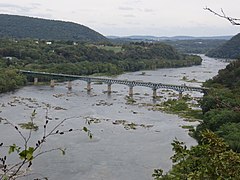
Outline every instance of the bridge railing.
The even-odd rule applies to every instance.
[[[106,78],[101,78],[85,76],[73,75],[67,74],[63,74],[43,72],[29,71],[24,70],[20,70],[18,71],[24,74],[36,75],[47,76],[62,78],[77,79],[85,81],[89,83],[92,82],[103,82],[107,84],[121,84],[133,87],[136,86],[142,86],[151,88],[155,90],[162,88],[165,89],[170,89],[175,90],[180,92],[187,91],[195,91],[199,92],[204,93],[207,91],[207,88],[199,87],[197,87],[182,85],[167,84],[159,83],[146,82],[138,81],[122,80]]]

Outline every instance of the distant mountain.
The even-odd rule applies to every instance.
[[[240,33],[238,34],[230,39],[230,40],[225,43],[217,48],[214,49],[209,51],[207,54],[207,56],[211,57],[222,58],[232,58],[232,59],[236,58],[240,58]]]
[[[49,40],[57,40],[74,41],[78,41],[97,42],[108,41],[108,39],[99,33],[85,26],[76,23],[44,19],[29,17],[13,15],[0,14],[0,37],[26,38],[33,38]]]
[[[232,38],[232,36],[202,36],[198,37],[190,36],[173,36],[175,37],[171,37],[170,40],[172,39],[173,40],[228,40]]]
[[[107,36],[107,38],[112,39],[125,40],[132,41],[136,40],[137,41],[156,41],[173,40],[195,40],[199,39],[204,40],[227,40],[231,39],[232,36],[209,36],[203,37],[205,36],[200,37],[188,36],[175,36],[171,37],[163,36],[159,37],[155,36],[148,36],[135,35],[131,36],[126,36],[122,37],[118,36]]]

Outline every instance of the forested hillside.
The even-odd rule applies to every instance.
[[[207,54],[207,56],[211,57],[222,58],[232,58],[230,59],[239,58],[240,56],[240,33],[238,34],[230,39],[230,40],[225,43],[217,48],[214,49],[209,51]]]
[[[204,54],[206,54],[209,50],[214,49],[220,46],[226,42],[228,40],[222,39],[195,39],[191,40],[179,40],[163,41],[163,42],[172,46],[176,48],[179,52],[186,53]]]
[[[210,88],[209,93],[203,97],[201,104],[204,115],[203,123],[198,126],[196,134],[198,138],[199,132],[205,129],[209,129],[213,131],[221,137],[225,139],[225,140],[230,146],[234,151],[240,152],[240,60],[231,63],[224,69],[219,71],[219,74],[211,80],[207,81],[204,85]]]
[[[18,66],[25,69],[32,70],[38,70],[63,73],[86,75],[90,75],[96,73],[101,73],[118,74],[124,71],[137,71],[143,69],[152,69],[164,67],[175,67],[188,66],[201,63],[201,58],[197,56],[180,54],[175,49],[168,45],[161,43],[157,44],[139,43],[134,43],[120,47],[89,44],[73,44],[73,42],[59,42],[61,41],[50,42],[53,44],[48,44],[44,41],[24,40],[17,41],[6,39],[1,41],[0,46],[0,57],[3,57],[5,63],[9,66]],[[120,51],[115,52],[116,47]]]
[[[93,30],[85,26],[78,24],[70,22],[59,21],[42,19],[22,16],[10,15],[0,14],[0,37],[19,38],[30,38],[50,40],[80,41],[95,42],[100,42],[109,41],[104,36]]]
[[[227,39],[196,39],[198,38],[193,39],[179,40],[180,39],[173,40],[166,40],[164,39],[160,41],[147,40],[145,39],[141,40],[122,38],[118,38],[114,39],[108,39],[114,44],[119,45],[124,44],[128,44],[132,42],[142,42],[140,41],[148,42],[152,42],[156,43],[161,42],[172,46],[177,50],[182,53],[188,53],[201,54],[205,54],[209,51],[218,47],[222,45],[226,42],[227,42]]]

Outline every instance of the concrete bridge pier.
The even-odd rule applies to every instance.
[[[91,81],[88,81],[87,84],[87,91],[90,92],[91,90]]]
[[[107,89],[107,93],[110,94],[111,94],[111,83],[108,83]]]
[[[133,96],[133,86],[129,86],[129,96]]]
[[[182,99],[183,93],[183,91],[179,91],[179,99]]]
[[[38,78],[35,77],[34,80],[34,85],[37,85],[38,83]]]
[[[52,87],[52,89],[55,85],[55,80],[51,80],[50,83],[50,87]]]
[[[151,89],[153,90],[153,98],[155,99],[157,96],[157,89],[155,88]]]
[[[72,90],[72,82],[70,81],[68,81],[67,86],[68,90]]]

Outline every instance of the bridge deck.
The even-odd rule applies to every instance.
[[[103,82],[109,84],[121,84],[126,85],[131,87],[138,86],[142,86],[151,88],[154,90],[160,89],[161,88],[168,89],[172,89],[180,92],[189,91],[195,91],[199,92],[204,93],[207,91],[207,88],[197,87],[188,86],[184,85],[176,85],[170,84],[156,83],[148,82],[136,81],[122,80],[106,78],[99,78],[86,76],[72,75],[66,74],[62,74],[43,72],[29,71],[23,70],[19,70],[22,74],[31,75],[49,76],[54,78],[55,77],[62,78],[66,78],[72,80],[82,80],[88,82]]]

